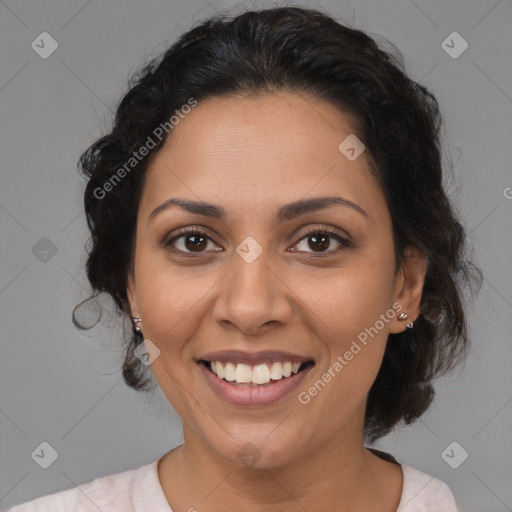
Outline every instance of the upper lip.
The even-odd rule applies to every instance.
[[[309,361],[313,361],[312,357],[307,357],[287,352],[271,350],[261,351],[252,353],[235,350],[226,350],[207,353],[197,358],[197,362],[201,360],[238,363],[253,365],[261,364],[271,362],[282,362],[303,363]]]

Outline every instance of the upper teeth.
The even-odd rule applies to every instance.
[[[230,381],[235,381],[239,383],[245,383],[264,384],[270,382],[270,380],[279,380],[285,377],[289,377],[292,373],[297,374],[302,363],[283,362],[275,362],[270,365],[264,364],[260,364],[253,367],[247,364],[225,363],[217,361],[211,361],[211,370],[221,378]]]

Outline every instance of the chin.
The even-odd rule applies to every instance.
[[[297,452],[298,440],[289,437],[289,427],[287,432],[281,432],[286,435],[281,439],[277,438],[271,439],[274,434],[268,434],[266,428],[264,432],[260,430],[252,434],[247,432],[244,436],[233,438],[230,437],[221,441],[212,441],[210,444],[216,453],[231,464],[241,467],[245,467],[249,469],[270,469],[280,467],[291,463],[297,456]]]

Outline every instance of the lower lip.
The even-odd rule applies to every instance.
[[[297,373],[292,376],[283,378],[275,383],[264,386],[252,387],[243,387],[235,386],[220,378],[206,367],[204,363],[199,363],[198,365],[206,380],[215,393],[228,402],[235,405],[252,406],[258,406],[271,404],[279,400],[296,389],[305,376],[313,366]]]

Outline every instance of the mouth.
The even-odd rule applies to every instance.
[[[273,361],[265,362],[253,365],[242,363],[215,361],[202,359],[197,362],[204,366],[207,370],[215,375],[220,379],[233,386],[255,388],[271,386],[278,382],[292,378],[296,375],[307,370],[315,365],[314,360],[308,360],[303,362],[281,361]]]
[[[271,405],[290,395],[300,384],[315,366],[315,359],[279,351],[267,351],[256,353],[250,353],[239,351],[219,351],[205,354],[195,361],[203,377],[208,389],[225,402],[238,406],[253,406],[257,407]]]

